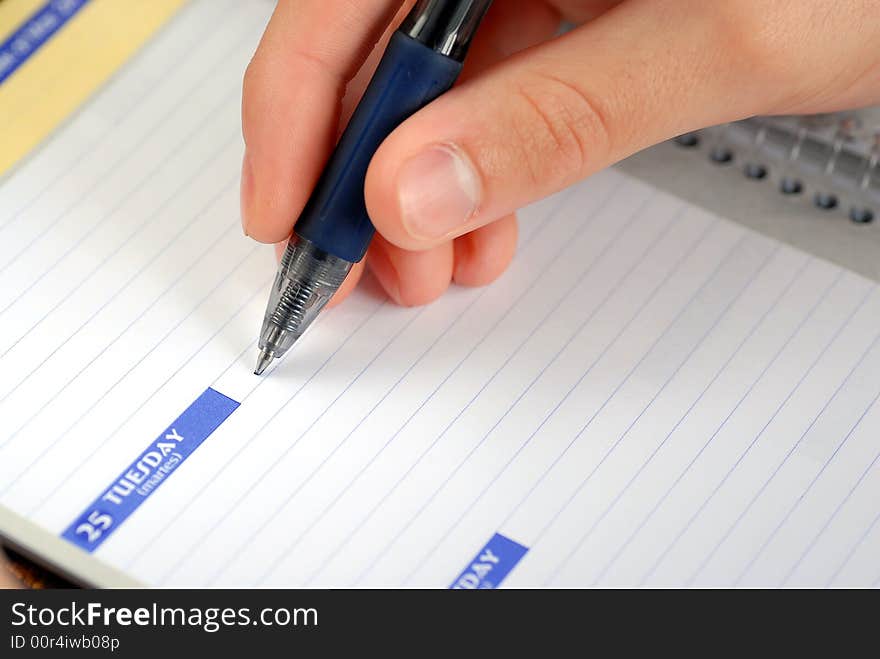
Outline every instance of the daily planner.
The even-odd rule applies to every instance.
[[[242,236],[238,206],[241,78],[271,10],[271,3],[203,0],[190,4],[94,99],[0,185],[0,533],[15,543],[20,526],[35,527],[84,556],[143,584],[163,586],[420,586],[466,588],[612,585],[877,586],[880,575],[880,299],[876,283],[713,215],[612,169],[522,211],[520,252],[504,277],[484,289],[453,288],[437,303],[417,309],[393,306],[369,276],[347,302],[325,314],[297,346],[262,379],[252,375],[255,341],[275,264],[273,251]]]

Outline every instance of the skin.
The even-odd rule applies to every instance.
[[[0,589],[8,589],[21,588],[22,586],[21,582],[13,576],[8,570],[6,566],[7,562],[5,558],[0,558],[0,584]]]
[[[441,295],[450,284],[483,286],[502,274],[516,251],[516,210],[570,185],[645,147],[690,130],[760,114],[819,113],[880,103],[880,0],[619,0],[496,0],[479,34],[459,85],[401,125],[383,144],[371,162],[365,186],[366,205],[378,232],[365,261],[357,265],[334,301],[345,298],[368,266],[393,300],[402,305],[424,305]],[[285,241],[345,123],[370,77],[388,37],[413,3],[379,0],[280,0],[244,80],[243,131],[247,147],[240,192],[245,233],[260,242]],[[455,154],[471,172],[472,204],[463,205],[443,176],[422,176],[420,190],[431,190],[429,215],[417,215],[406,209],[407,167],[418,155],[437,147]],[[555,36],[561,19],[579,26],[560,38]],[[435,222],[436,235],[425,235],[426,222]]]
[[[366,259],[355,267],[333,302],[348,295],[368,266],[395,303],[420,306],[439,297],[451,283],[478,287],[496,279],[510,263],[516,246],[516,210],[572,184],[645,147],[691,130],[759,114],[819,113],[880,103],[880,0],[496,0],[478,36],[459,85],[408,120],[388,138],[372,160],[364,191],[368,209],[378,232]],[[339,135],[371,75],[388,38],[412,3],[384,0],[280,0],[244,80],[243,131],[247,147],[240,187],[244,232],[260,242],[284,244]],[[401,171],[415,155],[438,144],[454,150],[474,169],[479,197],[472,212],[444,217],[451,229],[433,239],[415,234],[400,204]],[[553,38],[562,19],[580,26],[563,37]],[[0,570],[0,588],[17,582]]]

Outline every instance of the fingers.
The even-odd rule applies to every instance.
[[[452,243],[444,243],[428,250],[415,252],[402,249],[388,242],[378,234],[371,245],[367,260],[374,275],[393,301],[404,306],[416,306],[429,303],[439,297],[447,288],[451,281],[464,286],[482,286],[490,283],[503,273],[510,263],[516,250],[517,232],[516,216],[511,215],[459,238]],[[342,299],[357,281],[346,281],[344,294],[341,290],[333,300]]]
[[[461,285],[476,286],[488,284],[500,275],[509,264],[515,250],[517,232],[515,218],[511,217],[456,240],[451,251],[453,264],[450,269],[448,246],[422,253],[415,253],[399,249],[377,237],[368,259],[372,270],[383,287],[395,302],[406,305],[416,305],[430,302],[441,294],[452,280]],[[559,27],[559,15],[542,0],[521,0],[516,3],[495,3],[485,21],[470,53],[462,80],[472,77],[507,56],[551,37]],[[377,55],[382,52],[381,42],[350,86],[356,92],[350,97],[355,97],[367,81]],[[351,102],[348,94],[343,104],[343,115]]]
[[[414,305],[427,303],[439,296],[452,281],[463,286],[482,286],[495,280],[509,265],[516,247],[516,219],[512,216],[460,238],[452,246],[452,271],[448,267],[449,250],[445,247],[439,252],[415,253],[402,250],[378,238],[370,254],[370,267],[391,298],[401,304]],[[478,74],[504,58],[553,36],[559,27],[559,14],[542,0],[520,0],[516,2],[494,2],[471,50],[461,79],[465,80]]]
[[[489,284],[504,272],[515,254],[518,233],[516,216],[509,216],[458,239],[452,243],[428,251],[412,252],[400,249],[377,236],[370,250],[369,262],[374,274],[384,289],[396,303],[406,306],[416,306],[433,301],[445,291],[451,280],[462,286],[481,286]],[[354,265],[340,288],[328,304],[329,309],[341,302],[355,289],[363,274],[368,260],[364,259]],[[275,244],[276,255],[279,260],[287,244],[286,240]]]
[[[430,302],[441,294],[452,280],[459,285],[476,286],[488,284],[499,276],[509,264],[515,250],[517,231],[515,218],[511,216],[459,239],[451,247],[451,268],[449,245],[419,253],[399,249],[377,237],[368,257],[370,266],[380,283],[392,299],[401,304],[414,305]],[[462,81],[477,75],[505,57],[552,37],[559,27],[560,15],[542,0],[521,0],[515,3],[506,2],[494,3],[469,54]]]
[[[23,583],[13,575],[11,566],[9,563],[7,558],[0,552],[0,589],[19,589],[24,587]]]
[[[391,0],[363,2],[352,0],[280,0],[244,78],[242,119],[246,150],[242,171],[241,192],[242,217],[245,233],[263,242],[278,242],[288,236],[336,140],[340,102],[348,82],[356,73],[401,3]]]
[[[386,140],[371,164],[366,185],[367,206],[379,231],[393,244],[414,250],[429,248],[505,216],[528,203],[552,193],[644,147],[694,127],[744,117],[774,102],[774,88],[754,72],[763,55],[760,38],[749,42],[748,17],[730,16],[730,5],[756,4],[754,19],[760,17],[759,3],[710,3],[661,0],[625,2],[570,33],[511,58],[441,97],[402,125]]]
[[[455,263],[452,277],[455,283],[464,286],[483,286],[492,282],[506,270],[516,251],[518,232],[516,216],[511,215],[479,228],[454,240]]]
[[[407,251],[389,243],[377,234],[373,240],[368,252],[367,261],[371,270],[393,301],[404,306],[415,306],[429,303],[437,298],[447,289],[452,277],[454,258],[453,244],[448,242],[420,252]]]
[[[501,224],[497,230],[488,228],[456,246],[449,245],[421,254],[406,252],[385,243],[378,236],[370,257],[371,266],[381,284],[396,302],[407,305],[423,304],[435,299],[446,289],[452,278],[453,263],[459,254],[456,280],[467,285],[477,285],[491,281],[505,268],[515,247],[516,226],[512,220]],[[515,12],[509,3],[496,3],[472,51],[465,77],[488,67],[502,57],[552,36],[558,26],[559,16],[540,0],[528,0],[519,4]],[[367,56],[365,63],[349,82],[342,104],[342,124],[346,120],[372,73],[389,35],[389,29]],[[295,220],[296,211],[282,219],[281,228],[274,233],[264,234],[266,215],[259,216],[257,226],[250,229],[253,235],[264,240],[273,240],[279,235],[286,238],[291,229],[286,223]],[[356,265],[329,305],[334,305],[346,297],[361,278],[364,262]],[[246,163],[243,169],[242,190],[252,192],[253,175]],[[286,240],[275,245],[279,256],[286,246]],[[412,2],[405,2],[398,19]],[[248,193],[243,193],[243,212],[248,205],[244,201]],[[528,25],[523,29],[522,19]]]
[[[344,34],[309,30],[316,22],[315,1],[297,2],[295,12],[291,0],[280,2],[246,78],[243,112],[244,133],[248,147],[242,173],[242,212],[246,232],[262,241],[275,241],[287,237],[339,132],[340,100],[344,124],[383,49],[381,43],[370,51],[395,9],[413,2],[381,2],[364,8],[363,3],[332,1],[321,6],[322,17],[341,16],[336,25],[356,26]],[[468,286],[488,283],[502,272],[512,256],[516,240],[515,220],[510,218],[439,249],[418,257],[378,240],[373,268],[391,296],[401,304],[421,304],[440,295],[451,279]],[[496,3],[474,46],[463,79],[474,76],[502,58],[551,37],[558,28],[560,13],[542,0],[525,0],[515,3]],[[362,266],[354,269],[333,301],[337,302],[349,292],[362,273]],[[590,0],[580,5],[591,6],[593,14],[608,4],[608,0]],[[311,92],[307,95],[298,94],[292,79]]]

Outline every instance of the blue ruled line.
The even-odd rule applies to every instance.
[[[837,280],[835,280],[826,289],[777,350],[755,379],[751,383],[726,416],[690,461],[642,519],[634,530],[600,571],[597,581],[603,577],[615,563],[657,511],[661,507],[699,459],[758,384],[769,371],[811,317],[820,304],[827,296]]]
[[[5,314],[45,278],[56,270],[58,265],[77,252],[80,247],[120,212],[135,194],[145,189],[148,183],[170,166],[173,159],[186,152],[192,141],[208,124],[202,123],[162,157],[160,161],[117,202],[80,236],[74,239],[61,255],[51,259],[50,266],[37,275],[0,309],[0,317]],[[163,198],[155,209],[144,219],[118,244],[79,281],[45,314],[28,331],[32,329],[103,267],[122,249],[136,239],[139,234],[163,216],[163,212],[179,198],[195,180],[204,175],[205,168],[238,139],[234,132],[220,146],[210,153],[198,169],[188,174],[188,178],[168,196]],[[50,233],[57,222],[64,218],[63,213],[49,226],[28,242],[10,259],[0,267],[0,275],[14,264],[38,241]],[[214,116],[231,101],[237,92],[232,92],[225,95],[220,103],[211,108],[209,115]],[[22,334],[1,355],[6,355],[26,334]]]
[[[365,521],[371,517],[410,475],[416,468],[470,409],[473,405],[507,368],[544,325],[548,318],[554,315],[576,289],[582,285],[622,238],[654,197],[656,193],[652,193],[633,210],[615,235],[605,244],[601,250],[571,281],[569,286],[526,336],[506,358],[491,376],[457,413],[453,418],[422,452],[417,459],[395,483],[378,504],[372,508]],[[359,575],[353,585],[359,584],[376,565],[387,554],[400,538],[421,515],[461,467],[463,462],[457,466],[409,519],[402,528],[382,549]],[[520,399],[549,366],[549,362],[519,395]],[[486,440],[486,434],[466,456],[464,462]],[[348,542],[355,532],[351,532],[342,546]],[[572,240],[564,249],[574,244]]]
[[[867,294],[841,323],[783,400],[777,406],[771,416],[720,480],[676,535],[672,541],[663,551],[638,584],[642,585],[652,576],[681,539],[689,530],[749,453],[767,429],[807,379],[815,367],[822,359],[868,298]],[[759,376],[705,444],[704,448],[711,443],[738,409],[743,400],[752,392],[753,388],[763,377],[769,366]],[[841,270],[830,285],[825,290],[794,333],[799,332],[831,290],[839,284],[845,272]],[[702,449],[681,475],[685,474],[704,450]],[[781,353],[780,351],[774,358],[771,365]],[[677,485],[678,479],[673,485]]]
[[[617,183],[583,223],[579,226],[558,251],[553,253],[551,258],[544,267],[538,269],[542,274],[533,278],[532,282],[514,299],[504,312],[432,390],[429,394],[386,441],[369,461],[321,514],[323,516],[347,493],[357,480],[363,476],[382,454],[400,435],[412,421],[441,390],[502,323],[506,321],[524,298],[541,282],[548,271],[549,264],[560,258],[570,246],[574,244],[599,215],[604,212],[622,183]],[[319,567],[306,579],[306,585],[312,583],[320,573],[347,545],[397,487],[399,480],[366,515],[362,517],[356,526],[337,547],[326,556]],[[544,226],[561,214],[573,193],[569,192],[532,235],[528,242],[540,234]]]
[[[90,0],[51,0],[33,14],[0,45],[0,85],[10,77],[26,62],[55,34],[67,23],[87,4]]]
[[[703,571],[744,518],[752,509],[755,503],[763,494],[767,488],[803,440],[842,390],[867,354],[874,348],[876,338],[848,373],[816,415],[812,419],[806,429],[788,451],[780,464],[776,466],[768,478],[763,482],[758,490],[751,498],[735,519],[689,577],[686,585],[691,585]],[[735,464],[733,470],[737,467],[761,437],[776,415],[762,428],[762,429]],[[864,305],[875,289],[872,288],[849,318],[847,324]],[[835,335],[835,339],[842,333],[842,329]]]
[[[880,521],[880,513],[878,513],[865,530],[851,547],[841,563],[828,579],[825,583],[825,588],[830,588],[837,579],[846,566],[849,564],[853,557],[859,549],[866,541]],[[855,487],[861,482],[861,478],[844,500],[845,504]],[[880,573],[873,584],[875,588],[880,582]]]
[[[706,290],[709,285],[714,282],[723,268],[741,248],[747,236],[745,233],[736,243],[680,309],[671,321],[636,363],[580,428],[564,449],[551,464],[506,519],[505,524],[532,494],[568,452],[584,435],[598,417],[678,323]],[[557,521],[612,453],[625,436],[621,435],[564,502],[540,529],[534,542],[540,540]],[[703,237],[676,265],[676,271],[702,241]],[[543,585],[547,585],[555,577],[563,565],[559,565],[550,575]],[[659,287],[650,295],[649,303],[661,287]],[[646,408],[634,420],[633,425],[644,412]],[[643,308],[635,318],[642,314]],[[667,279],[661,285],[666,285]]]
[[[726,371],[729,366],[764,324],[766,320],[790,291],[812,260],[808,258],[782,291],[768,307],[739,343],[725,361],[716,371],[712,378],[705,386],[696,398],[679,418],[658,445],[656,446],[606,508],[581,541],[584,542],[601,522],[606,518],[663,448],[715,384]],[[597,585],[601,580],[617,555],[616,553],[610,562],[606,563],[594,579],[591,585]]]
[[[546,364],[485,434],[454,471],[444,482],[440,489],[446,485],[463,465],[469,461],[472,454],[480,447],[542,377],[547,370],[557,361],[574,341],[581,336],[584,330],[627,281],[651,252],[681,219],[685,209],[680,209],[640,255],[634,260],[632,265],[616,282]],[[526,439],[471,503],[465,509],[416,566],[406,577],[405,584],[414,577],[418,569],[439,550],[442,544],[499,479],[513,462],[587,376],[622,335],[648,303],[647,300],[602,350],[549,413],[544,418],[538,426]],[[654,290],[657,290],[678,270],[676,265]],[[694,243],[694,248],[710,230],[710,225]],[[653,293],[647,297],[653,298]]]
[[[743,284],[735,296],[731,298],[704,332],[665,380],[662,385],[603,455],[596,465],[581,482],[568,501],[573,502],[587,486],[596,472],[600,469],[673,381],[685,365],[689,363],[697,352],[714,333],[719,324],[728,316],[730,311],[752,287],[778,253],[782,246],[778,246],[768,256],[764,262]],[[592,535],[630,485],[640,473],[640,468],[625,486],[579,538],[548,579],[548,583],[562,571]],[[748,336],[739,345],[737,351],[747,342]],[[722,371],[723,367],[716,372],[716,378]]]
[[[26,373],[7,393],[0,395],[0,405],[62,349],[93,321],[114,301],[127,291],[129,286],[140,277],[161,258],[166,255],[167,250],[199,220],[205,217],[210,209],[235,181],[238,176],[237,172],[235,177],[228,180],[199,211],[183,222],[177,232],[162,245],[147,262],[137,270],[69,335],[56,346],[44,354],[41,360]],[[217,238],[206,247],[198,256],[193,258],[183,271],[137,316],[94,359],[105,353],[109,346],[145,315],[152,308],[205,257],[209,254],[220,241],[227,236],[232,228],[239,224],[237,216],[227,229],[218,233]],[[82,370],[92,364],[92,359]],[[9,348],[0,358],[13,349]],[[45,315],[37,324],[46,319]]]
[[[497,327],[507,319],[522,299],[536,287],[543,277],[539,276],[534,278],[511,303],[505,311],[470,349],[442,379],[439,383],[396,430],[359,470],[355,475],[288,548],[288,553],[293,551],[301,540],[350,490],[354,485],[376,462],[416,416],[484,343]],[[560,204],[537,226],[519,249],[523,250],[535,239],[542,234],[542,230],[555,219],[564,208],[573,193],[568,193]],[[317,572],[313,573],[309,579],[310,582],[317,574],[345,545],[339,546],[325,558]],[[613,190],[597,208],[593,215],[595,217],[599,211],[603,210],[613,195]],[[575,233],[574,237],[579,235],[590,222],[586,221]],[[362,519],[355,532],[369,519],[369,515]],[[560,252],[553,253],[553,259],[559,256]],[[270,572],[261,577],[261,581],[269,576]],[[570,244],[573,238],[564,244]],[[540,272],[546,272],[543,267]],[[272,567],[273,572],[277,565]],[[349,537],[353,536],[353,531]]]
[[[879,391],[825,462],[787,511],[736,578],[733,585],[738,586],[749,571],[788,521],[841,450],[848,441],[880,396]],[[818,414],[790,449],[743,511],[739,515],[731,528],[725,536],[729,535],[750,509],[754,503],[764,492],[812,430],[818,420],[838,397],[853,375],[862,364],[865,358],[874,348],[880,339],[879,333],[837,388]],[[798,563],[803,559],[807,552],[805,551]]]
[[[388,300],[384,300],[375,306],[371,312],[342,340],[334,350],[320,365],[263,423],[222,466],[218,474],[222,473],[235,464],[235,459],[248,446],[275,420],[324,369],[360,330],[367,325],[386,304]],[[156,581],[162,583],[175,573],[186,558],[225,521],[230,513],[240,506],[243,501],[259,484],[277,462],[289,453],[300,440],[347,391],[362,374],[363,369],[332,401],[315,421],[292,442],[286,448],[282,454],[270,468],[248,486],[247,490],[227,512],[226,516],[221,516],[194,542],[177,562]],[[155,537],[160,537],[170,525],[186,511],[208,488],[213,483],[209,481],[190,499],[186,506],[181,507],[176,517],[164,527]],[[368,368],[378,357],[385,348],[383,347],[370,361],[364,369]],[[400,331],[408,327],[408,322]],[[393,342],[396,335],[388,342]]]
[[[136,114],[130,109],[142,107],[153,97],[165,92],[164,88],[177,79],[170,75],[165,77],[153,87],[149,87],[141,94],[129,99],[130,105],[120,118],[108,126],[108,129],[93,140],[69,162],[63,173],[47,180],[44,186],[8,216],[0,222],[0,234],[19,222],[30,216],[29,211],[49,193],[52,188],[71,174],[93,161],[98,162],[99,148],[119,137],[118,133],[122,131]],[[160,117],[158,121],[151,124],[141,137],[138,146],[154,135],[157,129],[210,79],[210,75],[221,68],[223,60],[241,46],[248,39],[253,37],[249,34],[234,42],[203,72],[203,76],[196,85],[187,89],[183,97],[179,98],[167,114]],[[75,207],[95,191],[108,175],[135,156],[137,145],[106,167],[91,185],[80,187],[78,199],[63,212],[52,219],[52,226],[58,223]],[[205,45],[204,33],[200,33],[189,42],[184,50],[192,59]],[[227,11],[219,24],[202,26],[205,32],[216,32],[235,16]]]
[[[779,585],[785,588],[795,572],[804,560],[808,556],[827,529],[836,518],[839,512],[850,499],[869,473],[880,460],[880,453],[876,453],[873,459],[863,471],[857,480],[837,506],[826,521],[805,548],[795,563],[789,570]],[[844,444],[848,441],[880,398],[880,391],[871,402],[852,427],[847,435],[823,467],[821,471],[810,484],[809,488],[816,482]],[[805,490],[798,502],[807,494]],[[837,575],[836,571],[832,578]]]
[[[185,368],[216,338],[225,330],[254,299],[257,295],[263,292],[272,280],[271,276],[264,280],[239,305],[201,344],[195,351],[190,353],[142,402],[139,407],[135,407],[110,433],[103,436],[99,443],[68,471],[68,475],[58,480],[52,489],[33,505],[27,515],[33,516],[47,504],[79,471],[100,450],[133,418],[140,408],[147,404]],[[59,435],[53,441],[50,447],[46,449],[45,454],[55,448],[55,444],[62,439],[70,436],[71,431],[102,403],[109,394],[122,383],[180,327],[196,313],[206,301],[220,289],[247,259],[261,248],[255,247],[240,261],[176,324],[144,355],[136,363],[131,366],[70,425]],[[252,341],[248,347],[253,346],[256,341]],[[38,460],[42,460],[42,454]]]

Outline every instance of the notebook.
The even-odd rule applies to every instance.
[[[674,142],[686,149],[705,152],[709,163],[740,171],[745,177],[757,181],[770,178],[779,194],[790,198],[810,200],[813,206],[830,214],[842,214],[854,223],[862,225],[873,224],[880,209],[880,108],[866,108],[862,110],[830,114],[783,117],[759,117],[681,135]]]
[[[273,250],[248,241],[239,229],[237,180],[242,150],[238,112],[241,76],[271,11],[271,3],[204,0],[190,4],[94,99],[0,186],[0,531],[6,541],[83,582],[97,585],[216,586],[419,586],[465,588],[607,585],[878,585],[880,574],[880,293],[875,282],[715,215],[612,168],[524,210],[518,255],[506,275],[485,289],[452,288],[440,301],[422,308],[396,308],[369,276],[346,303],[324,314],[296,347],[263,378],[252,375],[255,341],[275,265]]]
[[[6,172],[41,142],[142,46],[144,42],[184,4],[184,0],[127,0],[123,3],[113,0],[1,0],[0,5],[0,125],[4,126],[3,147],[0,151],[0,175]]]

